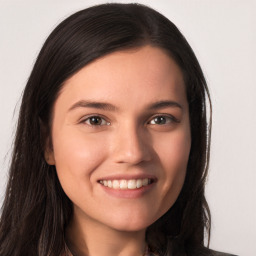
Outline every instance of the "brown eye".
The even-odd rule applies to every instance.
[[[166,117],[160,116],[159,117],[155,117],[153,120],[154,123],[159,125],[166,124]]]
[[[103,118],[99,116],[92,116],[88,118],[84,121],[84,122],[89,125],[94,126],[109,125],[110,123],[108,122]]]
[[[156,125],[162,125],[169,124],[173,122],[176,122],[175,118],[170,116],[165,116],[161,115],[163,116],[158,116],[152,117],[154,118],[150,120],[149,124]]]

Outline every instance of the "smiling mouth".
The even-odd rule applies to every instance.
[[[154,181],[154,180],[149,178],[146,178],[142,179],[134,179],[124,180],[126,179],[118,180],[99,180],[98,182],[104,186],[109,188],[116,189],[126,190],[129,189],[131,190],[136,189],[143,187],[145,187],[153,183]]]

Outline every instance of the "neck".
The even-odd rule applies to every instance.
[[[124,231],[116,230],[90,219],[86,218],[76,218],[75,214],[66,230],[66,236],[67,244],[70,250],[74,256],[95,256],[99,255],[104,256],[131,256],[129,255],[137,256],[141,256],[144,254],[146,246],[145,239],[145,230],[135,231]]]

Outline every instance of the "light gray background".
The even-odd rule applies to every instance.
[[[136,2],[147,4],[164,14],[175,23],[188,40],[195,52],[203,69],[210,88],[213,104],[213,119],[212,150],[209,180],[207,186],[207,196],[212,212],[212,228],[211,247],[217,250],[235,253],[241,256],[256,256],[256,250],[256,108],[256,81],[255,77],[256,69],[256,54],[255,50],[256,40],[256,2],[252,0],[169,0],[140,0]],[[45,39],[55,26],[66,17],[76,11],[106,1],[58,0],[0,0],[0,128],[0,205],[3,199],[4,190],[7,179],[7,167],[9,162],[11,143],[19,105],[19,99],[36,57]],[[125,0],[120,2],[134,2]]]

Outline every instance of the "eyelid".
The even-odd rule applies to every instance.
[[[163,117],[171,119],[171,122],[167,123],[167,125],[170,123],[180,123],[180,120],[178,119],[174,116],[170,114],[164,113],[160,113],[162,114],[157,114],[151,117],[149,121],[148,120],[147,124],[150,124],[151,121],[155,119],[153,118],[159,117]],[[152,125],[156,125],[158,124],[154,124]]]
[[[84,117],[80,119],[79,123],[82,123],[92,127],[101,126],[110,125],[110,123],[107,118],[99,114],[89,114],[91,115],[84,116]],[[97,117],[105,121],[106,123],[107,124],[94,125],[92,124],[88,124],[85,122],[91,118],[93,117]]]
[[[85,124],[89,126],[94,127],[99,126],[97,127],[109,125],[111,124],[108,118],[100,114],[88,114],[90,115],[83,116],[79,121],[79,123]],[[151,116],[150,119],[145,123],[149,124],[154,118],[159,117],[164,117],[172,120],[168,123],[164,125],[167,125],[171,123],[180,123],[180,120],[178,119],[174,116],[170,114],[164,113],[161,113]],[[98,117],[105,121],[107,123],[105,124],[95,125],[91,124],[87,124],[86,121],[93,117]],[[154,124],[152,125],[156,125],[158,124]]]

